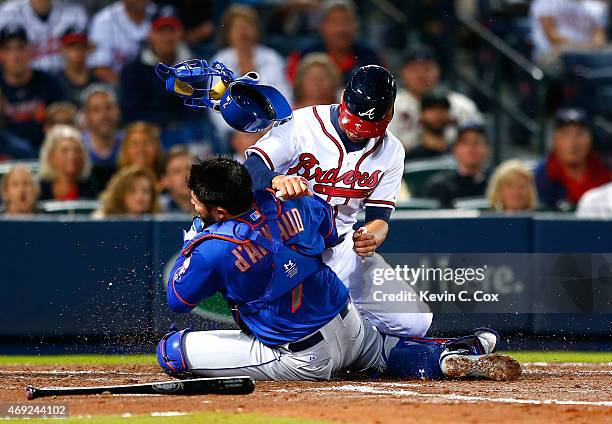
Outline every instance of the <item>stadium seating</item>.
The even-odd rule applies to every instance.
[[[455,169],[455,163],[453,159],[449,157],[443,157],[438,159],[420,160],[406,162],[404,170],[404,179],[412,196],[417,198],[423,195],[422,191],[425,184],[433,175],[441,171],[446,171]]]
[[[490,209],[490,207],[488,199],[483,197],[472,197],[468,198],[461,198],[454,201],[453,205],[455,209],[466,210],[482,210],[482,211]]]
[[[431,210],[438,209],[440,206],[438,201],[433,199],[421,198],[412,198],[405,201],[401,201],[396,204],[396,210]]]
[[[38,161],[22,160],[24,161],[8,161],[0,162],[0,180],[14,165],[23,165],[27,167],[34,173],[38,173],[39,169],[39,165]]]
[[[63,214],[76,215],[90,214],[99,208],[100,202],[97,200],[88,200],[66,201],[58,201],[53,200],[49,201],[43,201],[38,204],[39,208],[46,213],[50,214],[59,215]]]

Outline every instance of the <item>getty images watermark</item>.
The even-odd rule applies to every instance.
[[[393,267],[375,268],[372,273],[372,283],[382,289],[372,291],[373,300],[379,302],[477,302],[499,302],[499,293],[489,293],[482,290],[452,290],[436,291],[417,288],[417,284],[445,283],[447,285],[451,283],[457,286],[462,286],[467,283],[483,283],[486,278],[487,264],[480,267],[439,267],[427,266],[411,267],[407,265],[397,265]],[[413,290],[402,290],[388,293],[389,285],[383,287],[388,282],[404,281],[410,285]]]
[[[421,312],[425,306],[434,313],[512,313],[554,314],[561,313],[612,313],[612,253],[514,253],[510,252],[492,253],[443,253],[402,252],[379,255],[367,260],[361,283],[351,287],[351,297],[362,303],[371,302],[370,308],[400,313]]]

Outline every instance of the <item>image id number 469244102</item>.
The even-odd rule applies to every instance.
[[[67,404],[54,403],[40,404],[30,404],[8,403],[0,403],[0,418],[67,418],[69,415],[69,409]]]

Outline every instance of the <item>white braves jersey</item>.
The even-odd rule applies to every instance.
[[[295,111],[292,119],[282,125],[277,125],[253,146],[248,149],[246,154],[256,154],[262,158],[269,168],[282,174],[302,176],[307,180],[311,191],[325,200],[334,207],[338,234],[342,235],[348,232],[357,221],[356,214],[367,205],[394,208],[399,194],[404,168],[404,149],[399,140],[388,131],[382,137],[369,140],[363,149],[353,152],[347,152],[330,119],[331,105],[324,105],[303,108]]]
[[[128,15],[122,1],[118,1],[104,8],[93,17],[90,28],[89,36],[96,49],[88,58],[88,66],[92,68],[101,67],[110,67],[116,72],[120,71],[124,64],[136,57],[140,50],[141,44],[148,36],[151,26],[151,20],[156,11],[156,7],[151,1],[146,9],[146,18],[140,23],[134,23]]]
[[[52,72],[63,69],[64,61],[59,52],[61,36],[70,28],[86,31],[88,18],[83,5],[57,0],[53,0],[50,14],[46,20],[42,21],[32,8],[30,0],[9,0],[0,7],[0,29],[9,24],[18,24],[26,30],[29,42],[33,48],[34,57],[32,63],[32,68]]]

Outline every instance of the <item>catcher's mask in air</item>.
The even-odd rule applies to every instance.
[[[254,133],[262,131],[269,127],[273,122],[289,120],[292,116],[292,110],[288,102],[278,90],[272,87],[258,84],[260,76],[255,72],[250,72],[242,77],[236,78],[235,74],[220,62],[213,62],[210,66],[205,60],[191,60],[170,66],[159,63],[156,68],[157,75],[165,82],[166,90],[184,98],[184,103],[187,107],[201,109],[210,108],[221,114],[224,120],[233,128],[239,131]]]

